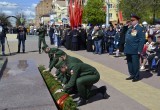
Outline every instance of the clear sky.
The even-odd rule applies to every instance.
[[[41,0],[0,0],[0,13],[2,12],[7,14],[8,15],[15,15],[23,12],[28,19],[33,18],[34,18],[35,14],[35,8],[36,4]]]

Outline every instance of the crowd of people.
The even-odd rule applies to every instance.
[[[64,26],[66,27],[61,26],[57,28],[54,24],[51,27],[49,32],[51,43],[51,44],[55,44],[55,46],[59,47],[63,45],[67,50],[76,51],[81,50],[85,50],[88,52],[93,52],[93,54],[100,54],[98,55],[104,54],[115,55],[115,57],[126,56],[126,60],[127,58],[127,54],[125,51],[125,47],[129,47],[131,45],[126,45],[127,41],[127,35],[129,31],[133,26],[133,24],[131,24],[135,21],[129,20],[124,24],[115,24],[114,27],[111,23],[111,25],[107,27],[104,25],[96,25],[94,26],[92,25],[85,27],[83,25],[75,26],[73,29],[69,26]],[[141,57],[137,59],[141,61],[140,62],[140,66],[138,63],[138,69],[142,70],[146,69],[151,72],[157,72],[159,76],[160,74],[160,62],[159,64],[160,55],[159,48],[160,26],[159,24],[155,25],[149,25],[145,22],[144,21],[141,25],[139,22],[139,18],[138,17],[137,22],[141,31],[139,39],[132,39],[133,41],[135,40],[134,44],[132,41],[128,43],[133,43],[133,45],[137,45],[140,42],[143,51],[139,51],[138,55]],[[130,52],[133,54],[137,54],[137,51],[132,50],[134,51]],[[138,40],[142,37],[143,41]],[[136,47],[134,48],[138,48],[140,47]]]

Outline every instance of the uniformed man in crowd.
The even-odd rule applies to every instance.
[[[108,98],[109,96],[106,92],[106,86],[103,86],[99,88],[91,90],[91,89],[93,85],[94,84],[98,82],[100,78],[100,75],[98,71],[93,67],[87,64],[83,63],[72,63],[68,64],[64,63],[60,65],[62,66],[61,67],[60,69],[62,73],[66,73],[66,72],[71,75],[71,77],[68,83],[63,86],[65,92],[69,92],[71,87],[75,86],[77,87],[78,93],[80,96],[80,100],[76,103],[78,103],[78,107],[79,106],[86,104],[88,99],[93,96],[99,93],[101,93],[103,97],[104,98]]]
[[[145,41],[145,33],[143,32],[143,28],[139,25],[139,21],[140,17],[136,16],[138,15],[132,14],[131,17],[131,23],[132,25],[128,30],[126,34],[125,45],[125,49],[124,51],[127,57],[127,61],[130,77],[126,78],[126,80],[133,80],[131,81],[135,82],[139,80],[139,74],[140,62],[139,58],[140,60],[140,54],[142,51]]]
[[[45,38],[46,30],[41,22],[40,27],[40,29],[39,27],[37,31],[38,33],[39,38],[38,42],[39,50],[39,54],[41,54],[41,47],[42,41],[44,46],[46,43]]]
[[[2,55],[5,55],[5,40],[7,29],[4,24],[3,24],[1,20],[0,21],[0,51],[1,49],[0,53],[2,50]],[[2,46],[2,47],[1,48],[1,46]]]

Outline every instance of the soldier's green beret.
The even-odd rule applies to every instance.
[[[44,45],[42,48],[42,50],[45,50],[48,46],[49,45]]]
[[[59,50],[55,53],[55,57],[58,58],[62,56],[62,55],[66,55],[66,54],[63,50]]]
[[[59,60],[55,66],[55,68],[59,69],[60,68],[65,64],[65,61],[61,60]]]

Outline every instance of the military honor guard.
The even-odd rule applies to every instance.
[[[128,68],[130,76],[131,77],[126,78],[126,80],[133,80],[131,81],[135,82],[139,80],[139,76],[140,62],[140,54],[142,51],[145,41],[145,34],[142,27],[139,24],[140,17],[136,16],[138,15],[132,14],[131,17],[131,23],[132,25],[128,30],[126,34],[125,44],[125,48],[124,51],[126,55],[127,59]]]
[[[44,24],[40,24],[40,28],[37,30],[39,38],[38,43],[39,50],[39,54],[41,54],[41,47],[42,41],[44,46],[46,43],[45,38],[46,30],[43,25]]]
[[[91,90],[91,89],[93,85],[94,84],[98,82],[100,78],[99,72],[93,67],[87,64],[83,63],[69,63],[71,64],[62,63],[60,69],[62,73],[66,73],[66,72],[71,75],[69,82],[63,86],[65,92],[69,92],[72,87],[76,86],[76,87],[78,91],[79,96],[80,94],[80,100],[76,103],[78,103],[78,107],[79,106],[86,104],[88,99],[93,96],[99,93],[101,93],[103,97],[103,98],[107,98],[110,96],[106,93],[106,89],[107,90],[105,86],[103,86],[99,88]]]

